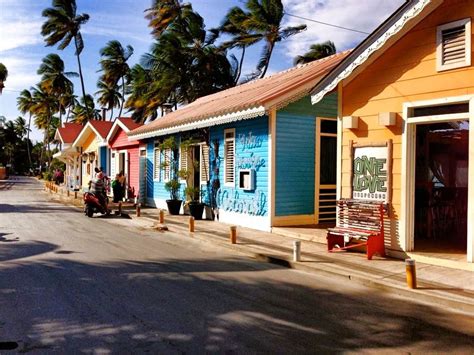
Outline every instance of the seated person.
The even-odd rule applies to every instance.
[[[99,201],[103,207],[107,212],[108,208],[107,203],[107,198],[105,193],[104,184],[104,178],[103,173],[100,172],[95,175],[95,177],[91,180],[89,192],[94,194],[99,200]]]

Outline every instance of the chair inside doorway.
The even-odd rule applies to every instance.
[[[467,245],[467,210],[468,164],[469,121],[458,121],[442,123],[416,125],[416,162],[415,207],[415,251],[420,251],[461,254],[465,254]]]

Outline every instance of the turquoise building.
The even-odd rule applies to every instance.
[[[202,201],[207,205],[206,216],[224,222],[269,231],[272,227],[281,226],[322,223],[334,220],[335,216],[337,124],[337,93],[332,93],[315,106],[311,105],[309,91],[348,54],[341,53],[204,97],[151,123],[129,132],[129,139],[139,140],[146,145],[146,156],[140,166],[146,179],[146,205],[165,208],[169,194],[165,189],[166,182],[174,178],[173,171],[185,169],[192,170],[192,178],[181,181],[183,187],[190,184],[202,189]],[[163,149],[163,141],[172,136],[176,145],[176,150]],[[176,170],[171,167],[173,162],[179,165]]]

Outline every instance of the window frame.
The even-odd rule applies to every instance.
[[[436,70],[439,72],[465,67],[471,66],[471,36],[472,38],[471,29],[471,18],[465,18],[437,26],[436,31]],[[458,63],[446,64],[442,64],[443,56],[443,41],[442,32],[446,30],[464,25],[465,29],[465,56],[464,61]]]
[[[235,177],[235,167],[236,153],[235,155],[236,147],[236,139],[235,128],[231,128],[229,129],[225,129],[224,132],[224,173],[224,186],[233,187],[235,187],[236,180]],[[233,175],[233,181],[229,182],[228,180],[227,182],[227,165],[228,161],[227,156],[227,150],[226,146],[228,141],[233,141]],[[226,138],[227,133],[232,133],[234,137],[230,138]]]

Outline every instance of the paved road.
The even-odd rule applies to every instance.
[[[392,296],[351,283],[345,284],[268,264],[251,261],[222,252],[207,252],[188,241],[182,248],[168,243],[165,234],[149,230],[125,227],[127,220],[97,218],[88,219],[76,209],[49,202],[39,184],[33,179],[21,178],[8,183],[0,182],[0,342],[14,341],[18,343],[17,352],[46,353],[211,353],[325,353],[356,352],[473,353],[474,323],[470,318]]]

